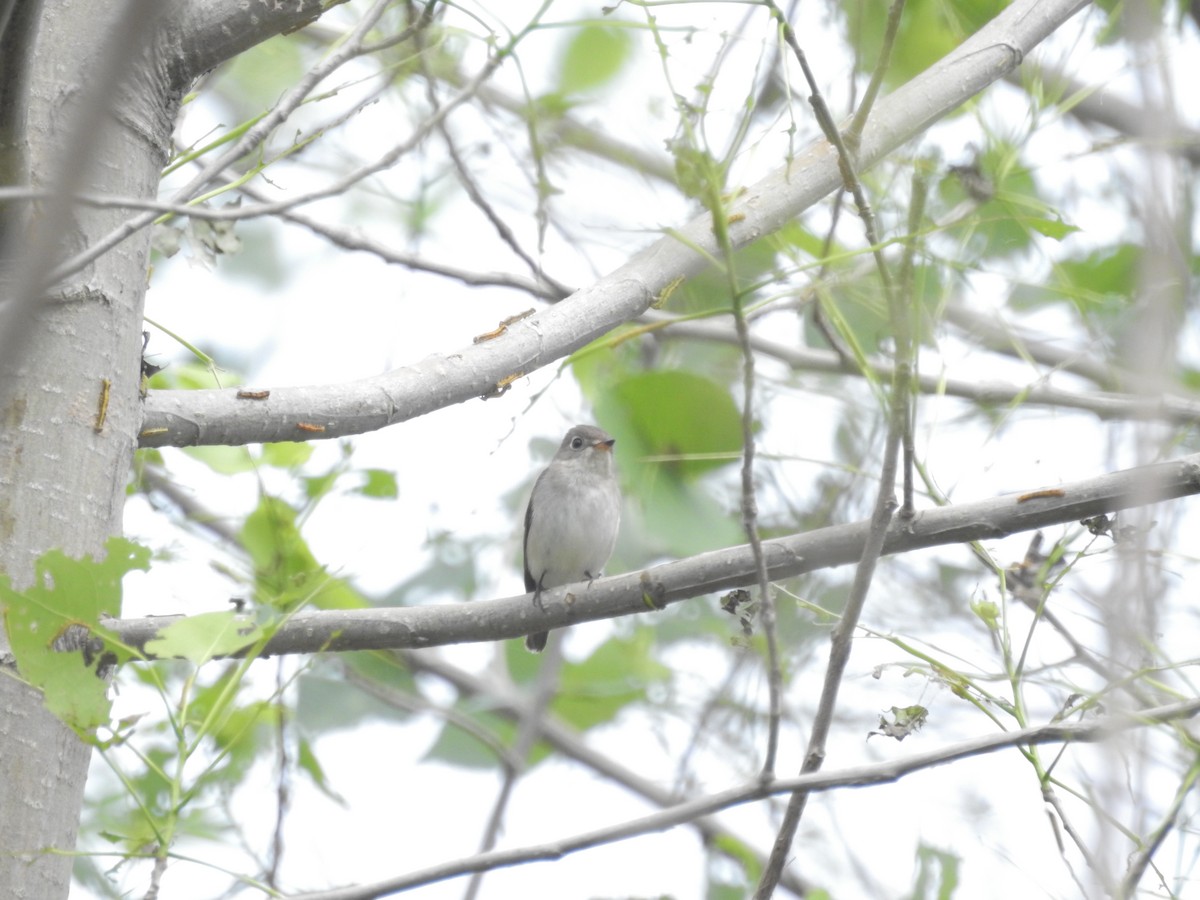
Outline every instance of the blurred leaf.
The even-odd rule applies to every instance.
[[[276,442],[262,445],[260,460],[264,464],[283,469],[291,469],[298,468],[308,462],[315,450],[311,444],[300,442]]]
[[[239,255],[243,245],[237,231],[235,221],[208,220],[199,218],[189,218],[185,229],[196,259],[211,268],[215,265],[219,257]],[[227,205],[235,207],[241,204],[235,203]]]
[[[239,754],[239,763],[252,764],[259,748],[256,733],[265,727],[276,725],[283,709],[272,701],[261,700],[238,706],[231,706],[229,714],[219,719],[220,727],[213,732],[214,741],[219,748],[227,752],[235,749],[248,751],[243,755]]]
[[[424,567],[394,588],[380,603],[388,606],[413,605],[431,597],[451,596],[464,600],[472,599],[479,589],[480,579],[477,563],[484,555],[484,550],[495,545],[494,538],[465,537],[442,531],[431,535],[424,546],[432,555]]]
[[[967,219],[952,226],[948,231],[968,243],[969,251],[977,256],[992,257],[1010,256],[1025,250],[1030,246],[1034,234],[1071,228],[1065,225],[1055,226],[1058,217],[1039,196],[1036,183],[1029,169],[1019,161],[1020,148],[1009,143],[995,141],[973,162],[974,178],[985,181],[989,187],[988,196]],[[980,200],[960,175],[951,174],[939,181],[938,196],[949,207],[969,200]]]
[[[216,473],[224,475],[232,475],[254,470],[256,463],[247,448],[239,446],[211,445],[203,446],[183,447],[183,452],[192,458],[206,465]]]
[[[720,165],[707,151],[691,146],[680,140],[674,140],[668,143],[673,157],[677,187],[688,197],[704,200],[712,192],[719,192],[723,183],[723,176]]]
[[[727,389],[711,380],[685,371],[663,369],[620,377],[596,395],[596,418],[617,440],[615,449],[626,503],[642,514],[625,516],[619,547],[638,546],[638,561],[657,555],[685,555],[737,542],[742,537],[739,523],[696,482],[703,474],[737,463],[741,449],[741,416]]]
[[[481,740],[474,734],[450,721],[446,721],[437,739],[427,752],[424,758],[472,769],[491,769],[496,767],[498,760],[496,749]],[[460,703],[455,706],[456,711],[472,720],[480,730],[493,736],[498,745],[508,747],[511,743],[515,729],[510,721],[493,713],[477,709],[474,704]]]
[[[239,54],[221,70],[215,81],[216,93],[234,109],[236,118],[249,118],[271,106],[304,75],[306,64],[300,53],[300,43],[286,36],[280,36],[265,41]]]
[[[631,458],[660,467],[684,480],[693,480],[703,474],[737,461],[742,447],[741,415],[728,390],[707,378],[686,371],[660,370],[630,375],[612,386],[609,402],[597,409],[605,421],[615,419],[623,422],[627,446],[617,445],[622,461]]]
[[[632,43],[626,29],[599,25],[586,25],[575,33],[568,43],[559,65],[558,90],[561,94],[570,95],[593,90],[612,80],[629,58]]]
[[[747,896],[747,892],[754,882],[749,882],[741,884],[724,884],[709,879],[704,896],[704,900],[742,900]]]
[[[917,876],[911,895],[911,900],[949,900],[954,897],[959,883],[959,874],[960,858],[952,853],[935,849],[921,842],[917,851]]]
[[[411,715],[408,711],[375,696],[371,692],[341,678],[306,671],[297,681],[296,717],[298,722],[308,731],[315,734],[358,727],[369,720],[406,721]],[[394,677],[380,679],[381,691],[412,695],[414,689],[409,678],[406,683],[396,683]]]
[[[671,308],[683,312],[728,311],[732,309],[729,281],[725,273],[714,268],[708,268],[687,280],[683,286],[673,294]],[[734,252],[733,265],[741,285],[751,285],[769,278],[777,270],[780,243],[776,234],[753,242]]]
[[[970,608],[975,615],[983,622],[990,631],[995,632],[999,630],[1000,626],[1000,609],[994,602],[986,600],[972,600],[970,603]]]
[[[75,560],[54,549],[37,559],[33,586],[20,591],[14,590],[7,575],[0,572],[0,604],[3,608],[5,629],[21,676],[43,692],[47,708],[75,730],[84,733],[108,721],[109,710],[107,668],[129,660],[134,655],[122,646],[114,633],[100,625],[101,616],[120,617],[123,578],[130,570],[149,570],[150,550],[120,537],[106,541],[104,559],[96,560],[89,555]],[[101,640],[102,648],[93,647],[88,640]],[[79,626],[75,632],[67,633],[72,626]]]
[[[946,3],[941,0],[909,0],[905,5],[884,84],[894,87],[909,81],[958,46],[962,40],[993,18],[1007,5],[1006,0],[961,0],[955,3]],[[856,51],[856,58],[860,71],[871,72],[880,56],[891,0],[863,0],[841,6],[847,16],[848,36]]]
[[[354,491],[368,497],[379,499],[395,499],[399,496],[398,483],[395,473],[384,469],[373,468],[360,471],[363,477],[363,484]]]
[[[334,469],[318,475],[305,477],[300,480],[304,486],[305,496],[310,500],[317,500],[326,496],[334,489],[341,474],[342,470]]]
[[[157,223],[152,226],[151,241],[153,251],[167,258],[173,257],[181,248],[184,231],[182,227],[175,225],[163,223]]]
[[[230,611],[221,611],[195,614],[174,622],[159,631],[155,638],[147,642],[146,649],[149,654],[164,658],[183,658],[197,665],[218,657],[229,656],[252,645],[262,637],[262,630],[244,616]]]
[[[240,534],[242,544],[254,564],[256,584],[256,600],[265,605],[288,610],[305,603],[323,609],[360,608],[368,604],[360,593],[343,580],[330,575],[318,563],[297,527],[295,510],[278,498],[263,495],[258,506],[246,519]]]
[[[313,749],[310,741],[301,736],[298,743],[297,763],[300,770],[306,773],[314,785],[327,797],[343,807],[347,806],[345,799],[333,789]]]
[[[645,698],[646,684],[669,680],[670,670],[655,660],[651,654],[654,644],[652,632],[640,629],[632,637],[612,637],[599,646],[589,657],[578,663],[566,662],[561,673],[559,691],[552,704],[552,710],[566,722],[581,731],[612,721],[626,706]]]
[[[1039,233],[1056,240],[1061,240],[1070,234],[1082,231],[1079,227],[1065,223],[1060,219],[1049,219],[1033,217],[1025,217],[1023,220],[1026,225]]]
[[[240,252],[223,256],[220,262],[221,270],[264,289],[280,289],[297,274],[297,268],[287,258],[287,243],[277,229],[271,228],[264,220],[244,220],[239,222],[237,236],[240,243]]]
[[[711,851],[737,862],[742,871],[743,877],[740,884],[719,886],[711,884],[707,896],[711,898],[744,897],[748,887],[757,884],[760,878],[762,868],[759,857],[754,848],[730,834],[723,833],[717,835],[711,843]],[[734,894],[729,892],[737,889],[740,893]]]
[[[1019,285],[1012,293],[1010,301],[1016,309],[1030,309],[1067,302],[1071,303],[1079,313],[1089,319],[1098,316],[1111,319],[1128,310],[1130,298],[1136,293],[1141,259],[1141,249],[1129,243],[1096,250],[1084,257],[1058,263],[1045,285]]]
[[[852,345],[870,355],[893,347],[891,322],[886,298],[876,272],[869,270],[862,276],[840,282],[837,291],[825,295],[822,307],[831,325]],[[917,339],[928,346],[934,339],[934,328],[944,296],[943,274],[940,266],[919,264],[913,270],[913,299],[920,311]],[[806,339],[813,346],[829,345],[826,336],[816,325],[813,317],[805,317]]]

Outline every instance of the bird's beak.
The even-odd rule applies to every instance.
[[[610,439],[606,441],[599,441],[593,445],[594,449],[607,452],[611,452],[615,443],[615,439]]]

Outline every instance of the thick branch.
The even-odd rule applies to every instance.
[[[580,584],[543,592],[544,613],[531,603],[528,595],[451,605],[319,611],[297,614],[279,626],[262,652],[268,655],[350,650],[420,648],[456,643],[503,640],[550,628],[641,613],[705,594],[755,583],[754,558],[748,546],[742,545],[656,566],[638,572],[596,580],[590,588]],[[1011,494],[988,500],[922,511],[909,521],[894,521],[884,542],[884,555],[941,545],[991,539],[1151,503],[1200,493],[1200,453],[1171,462],[1131,469],[1028,494]],[[860,558],[869,524],[865,520],[762,543],[770,579],[774,580],[853,562]],[[107,622],[127,644],[144,650],[145,644],[178,617],[153,617]]]
[[[541,313],[512,326],[502,336],[447,354],[440,354],[380,376],[341,385],[275,388],[266,400],[239,399],[235,390],[173,391],[152,392],[146,400],[141,446],[177,446],[299,440],[336,437],[371,431],[496,391],[498,383],[536,370],[563,357],[645,311],[655,297],[677,277],[697,274],[718,251],[707,212],[639,253],[613,273]],[[1085,0],[1018,0],[944,59],[880,102],[863,134],[857,161],[862,172],[1016,67],[1027,52],[1086,4]],[[835,154],[825,140],[818,140],[791,162],[744,191],[730,207],[729,240],[737,248],[774,232],[842,184]]]
[[[314,21],[334,4],[320,0],[181,0],[172,5],[163,24],[159,42],[161,63],[168,71],[171,84],[181,90],[203,73],[272,37],[297,30]]]

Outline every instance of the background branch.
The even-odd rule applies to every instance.
[[[366,900],[463,875],[531,862],[554,860],[571,853],[684,824],[697,817],[758,800],[777,793],[802,791],[812,793],[892,782],[921,770],[1008,748],[1052,743],[1095,742],[1122,732],[1180,718],[1189,718],[1200,712],[1200,699],[1126,714],[1113,715],[1085,724],[1052,723],[979,737],[903,759],[766,782],[760,780],[688,802],[645,817],[536,846],[491,852],[431,867],[396,878],[346,888],[291,895],[289,900]]]

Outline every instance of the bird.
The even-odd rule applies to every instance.
[[[534,594],[533,603],[542,609],[542,590],[586,580],[590,583],[600,575],[614,548],[619,528],[621,497],[613,456],[614,438],[599,427],[577,424],[566,433],[554,457],[535,482],[525,514],[523,560],[525,590]],[[525,636],[525,647],[532,652],[541,652],[546,646],[549,632],[538,632]]]

